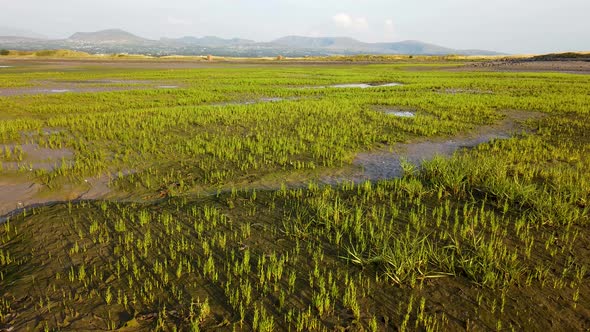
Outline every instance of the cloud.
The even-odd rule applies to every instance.
[[[383,23],[382,38],[385,40],[390,41],[395,38],[397,34],[393,19],[387,19],[383,21]]]
[[[333,22],[337,25],[345,27],[347,27],[351,25],[353,20],[352,21],[352,17],[348,14],[344,13],[338,13],[332,17]]]
[[[356,29],[364,29],[368,28],[368,20],[364,17],[355,17],[349,14],[345,13],[338,13],[332,17],[332,21],[339,27]]]
[[[385,31],[388,33],[393,33],[394,31],[394,24],[392,19],[388,19],[384,21]]]
[[[168,16],[167,19],[167,23],[171,25],[175,25],[184,26],[192,25],[192,21],[186,19],[170,16]]]

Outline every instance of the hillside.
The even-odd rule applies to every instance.
[[[24,36],[0,36],[0,48],[20,50],[59,49],[69,49],[91,53],[132,53],[162,56],[169,55],[195,55],[210,54],[220,56],[254,57],[283,55],[291,57],[312,56],[343,55],[374,54],[442,55],[452,54],[463,55],[497,55],[501,53],[483,50],[459,50],[418,41],[406,41],[386,43],[367,43],[348,37],[321,37],[287,36],[268,42],[262,42],[238,38],[231,38],[227,39],[214,36],[206,36],[202,37],[188,36],[177,38],[162,38],[155,40],[144,38],[120,29],[109,29],[93,32],[77,32],[66,39],[41,39]]]
[[[77,32],[68,38],[68,40],[73,41],[91,43],[142,43],[148,41],[148,40],[125,31],[118,29],[110,29],[94,32]]]

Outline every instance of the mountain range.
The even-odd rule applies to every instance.
[[[213,36],[197,37],[189,36],[178,38],[161,38],[157,40],[147,39],[119,29],[112,29],[93,32],[77,32],[65,39],[48,39],[32,32],[4,28],[0,30],[0,48],[24,50],[55,49],[63,48],[94,53],[130,53],[156,55],[198,55],[209,54],[221,56],[274,56],[278,55],[291,56],[353,55],[358,54],[396,54],[419,55],[446,55],[450,54],[467,55],[497,55],[501,53],[482,50],[459,50],[440,46],[419,41],[406,41],[386,43],[367,43],[348,37],[319,37],[287,36],[268,42],[259,42],[252,40],[235,38],[231,39],[225,39]],[[12,33],[3,36],[7,31]]]

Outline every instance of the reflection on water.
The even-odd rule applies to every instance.
[[[366,88],[387,87],[398,86],[402,85],[401,83],[397,83],[393,82],[394,83],[376,84],[357,83],[351,84],[341,84],[331,85],[327,87],[338,88],[362,88],[362,89]]]
[[[415,117],[415,113],[414,112],[406,111],[391,110],[387,110],[386,112],[385,110],[385,114],[393,116],[410,118],[413,117]]]

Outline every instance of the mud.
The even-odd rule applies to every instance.
[[[76,184],[68,184],[58,189],[52,190],[32,179],[31,173],[37,170],[51,171],[61,167],[72,167],[74,160],[73,150],[65,149],[55,149],[43,148],[36,144],[24,144],[20,145],[0,145],[0,153],[4,153],[7,148],[11,151],[12,157],[16,156],[15,149],[22,150],[22,161],[2,161],[2,170],[11,172],[20,170],[25,172],[10,173],[0,179],[0,216],[4,216],[9,213],[13,214],[15,209],[20,209],[28,207],[82,199],[99,199],[108,197],[112,191],[109,184],[114,175],[106,175],[84,179],[84,183]],[[123,172],[124,176],[131,172]],[[32,133],[23,133],[27,135]]]
[[[469,133],[450,138],[426,139],[385,147],[374,151],[358,153],[354,160],[352,170],[348,169],[335,170],[331,175],[322,175],[314,181],[327,185],[335,185],[345,182],[361,183],[365,181],[374,181],[398,178],[403,176],[401,161],[405,160],[419,167],[425,161],[430,160],[436,156],[451,157],[455,152],[497,139],[507,139],[522,130],[521,122],[529,119],[544,116],[538,113],[513,111],[506,114],[505,119],[496,124],[480,127]],[[109,175],[86,179],[83,185],[76,187],[64,187],[58,192],[52,192],[50,196],[42,195],[44,187],[29,181],[14,181],[0,180],[0,223],[8,217],[17,213],[26,207],[38,206],[76,200],[90,200],[112,198],[113,192],[109,185],[114,175]],[[264,180],[244,186],[251,189],[280,189],[279,183],[271,179],[268,183]],[[292,179],[288,176],[280,181],[289,187],[304,187],[308,184],[299,178]],[[271,101],[278,98],[267,98]],[[125,172],[125,176],[132,172]],[[407,111],[400,111],[408,113],[414,113]]]
[[[442,91],[447,94],[494,94],[494,92],[490,90],[486,90],[466,89],[446,89]]]
[[[0,89],[0,97],[5,96],[37,95],[48,94],[57,94],[71,92],[83,93],[86,92],[102,92],[117,91],[136,90],[141,88],[135,87],[122,87],[120,86],[116,87],[112,86],[112,87],[107,86],[93,87],[84,86],[69,84],[71,85],[61,85],[58,87],[52,88],[38,87],[16,88],[12,88]]]
[[[109,185],[114,178],[115,174],[109,174],[85,179],[83,183],[76,185],[67,185],[57,190],[50,190],[44,186],[29,180],[25,177],[5,179],[0,179],[0,224],[8,218],[21,212],[26,209],[67,202],[72,201],[105,199],[110,197],[114,194],[113,190]],[[132,173],[127,171],[122,173],[124,176]]]
[[[121,91],[155,89],[172,89],[181,88],[181,85],[156,85],[153,81],[130,80],[96,80],[74,81],[48,81],[32,82],[36,85],[30,87],[14,88],[0,88],[0,96],[38,95],[45,94],[77,93]]]
[[[514,111],[507,114],[505,119],[497,124],[481,127],[469,133],[445,139],[420,140],[408,143],[401,143],[375,151],[358,153],[352,164],[360,170],[344,177],[323,177],[321,183],[332,184],[347,181],[352,181],[357,183],[367,181],[375,181],[402,177],[404,173],[400,163],[405,160],[419,167],[425,161],[430,160],[437,156],[449,157],[461,149],[472,148],[480,144],[489,142],[496,139],[506,139],[523,130],[519,123],[525,120],[542,116],[538,113],[530,112],[518,112]]]
[[[370,83],[369,84],[365,83],[345,84],[339,84],[327,86],[325,87],[338,88],[359,88],[363,89],[368,88],[387,87],[398,86],[402,85],[401,83],[397,83],[393,82],[393,83],[378,84],[374,84]]]
[[[17,170],[23,167],[31,171],[39,169],[52,170],[62,166],[65,161],[68,167],[73,162],[72,159],[74,155],[72,150],[66,149],[57,149],[43,148],[36,144],[24,144],[18,145],[0,145],[0,153],[4,154],[6,150],[10,150],[13,158],[19,154],[16,150],[17,146],[22,152],[22,159],[18,161],[0,161],[3,170]]]
[[[209,106],[221,106],[242,105],[251,105],[261,103],[270,103],[283,101],[290,100],[297,100],[301,99],[297,97],[290,98],[270,97],[266,97],[264,98],[241,101],[235,101],[216,103],[209,104]]]
[[[309,89],[313,89],[336,88],[357,88],[364,89],[371,88],[388,87],[401,86],[405,84],[394,82],[390,82],[392,83],[385,83],[381,84],[373,83],[359,83],[341,84],[327,85],[315,86],[311,86],[299,87],[297,88]]]
[[[75,199],[79,196],[79,193],[74,191],[65,191],[48,195],[43,185],[22,179],[0,179],[0,217],[0,223],[9,215],[15,214],[18,210],[46,204],[51,202],[62,201],[67,201]]]
[[[143,84],[153,84],[153,82],[148,80],[131,80],[109,79],[101,79],[97,80],[60,80],[44,81],[40,81],[41,83],[70,84],[128,84],[132,85]]]
[[[21,209],[32,204],[37,203],[33,198],[39,191],[42,186],[31,182],[14,183],[13,180],[0,180],[0,216],[2,216],[16,209]],[[0,224],[4,220],[0,217]]]
[[[492,61],[470,64],[457,68],[451,68],[446,70],[455,71],[486,71],[509,72],[554,72],[580,74],[590,74],[590,61],[537,61],[515,60],[509,61]]]

